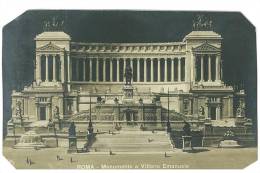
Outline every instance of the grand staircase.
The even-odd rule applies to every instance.
[[[157,152],[163,153],[172,151],[173,149],[168,136],[165,131],[142,131],[138,128],[134,127],[126,127],[119,131],[110,132],[110,133],[106,132],[101,134],[97,134],[96,137],[96,141],[95,141],[90,149],[91,152],[110,152],[108,151],[117,152],[148,152],[152,153]]]

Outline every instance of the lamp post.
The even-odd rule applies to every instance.
[[[14,141],[15,146],[17,142],[16,139],[15,127],[15,123],[13,121],[13,129]]]
[[[91,94],[90,97],[90,110],[89,108],[90,112],[89,111],[90,118],[88,126],[88,130],[89,134],[92,134],[93,132],[93,126],[92,121],[91,108]]]
[[[168,90],[168,96],[167,94],[168,100],[168,110],[167,123],[167,133],[171,133],[171,127],[169,115],[169,87]]]
[[[53,125],[54,127],[54,134],[56,141],[56,147],[58,147],[58,140],[56,128],[55,122],[55,120]],[[60,124],[59,125],[60,127]]]

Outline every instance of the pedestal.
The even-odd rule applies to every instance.
[[[235,120],[236,127],[237,126],[244,126],[244,125],[246,121],[245,117],[241,116],[237,116]]]
[[[212,135],[213,128],[211,123],[205,122],[204,125],[204,136],[208,136]]]
[[[241,147],[238,143],[237,141],[230,139],[229,140],[225,140],[221,141],[219,147],[224,148],[237,148]]]
[[[123,102],[126,103],[133,103],[134,102],[133,97],[133,93],[134,87],[131,85],[124,85],[123,88],[123,94],[124,94],[123,98]]]
[[[73,153],[77,152],[77,139],[74,135],[73,137],[68,137],[69,141],[69,146],[68,153]]]
[[[192,137],[190,136],[182,136],[183,146],[183,151],[185,152],[193,150],[192,149],[191,141]]]

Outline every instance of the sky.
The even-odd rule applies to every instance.
[[[223,74],[225,83],[229,85],[243,85],[247,95],[246,99],[247,107],[247,115],[256,122],[257,95],[256,56],[256,38],[255,27],[241,13],[235,12],[198,12],[166,11],[89,11],[57,10],[52,11],[44,10],[32,10],[24,13],[6,25],[3,30],[3,69],[3,87],[4,103],[3,107],[4,121],[4,127],[11,116],[11,94],[12,90],[21,90],[24,86],[32,83],[35,54],[35,44],[34,40],[35,36],[43,31],[43,22],[50,19],[54,16],[64,20],[64,31],[72,37],[72,41],[77,42],[152,42],[170,42],[181,41],[186,35],[192,31],[192,21],[197,14],[207,14],[213,21],[214,31],[218,33],[224,38],[222,44]]]

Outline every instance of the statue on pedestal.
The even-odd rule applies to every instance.
[[[132,103],[134,102],[133,97],[133,92],[134,88],[131,83],[132,79],[132,69],[130,65],[128,64],[127,63],[125,70],[125,74],[124,74],[126,81],[125,85],[123,87],[123,91],[124,95],[123,100],[126,104],[127,101],[128,103]]]
[[[203,106],[200,106],[199,110],[199,114],[200,116],[204,116],[205,115],[205,111]]]
[[[53,111],[53,115],[55,120],[57,120],[59,125],[59,129],[61,129],[61,122],[59,114],[60,114],[59,111],[59,107],[57,106],[56,105]]]
[[[23,123],[23,118],[22,114],[21,101],[17,101],[16,104],[16,116],[20,119],[21,125],[22,127]]]
[[[131,85],[132,77],[132,69],[130,65],[128,65],[130,64],[126,65],[125,72],[124,77],[125,75],[126,81],[125,85]]]

